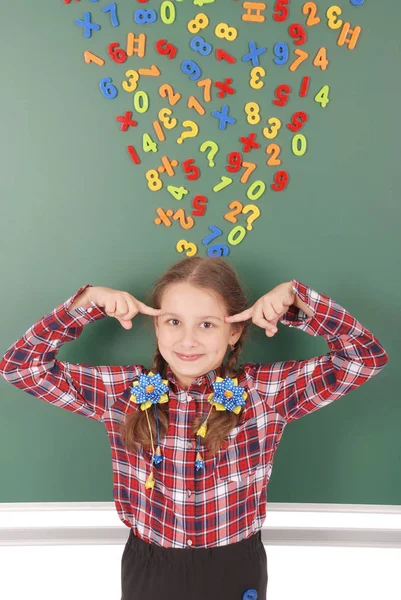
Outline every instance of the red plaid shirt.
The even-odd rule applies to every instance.
[[[105,425],[111,447],[115,505],[122,522],[143,540],[160,546],[181,548],[222,546],[240,541],[261,529],[266,515],[266,491],[271,475],[274,455],[287,424],[321,408],[361,385],[378,373],[388,363],[388,355],[376,337],[335,301],[292,279],[294,293],[316,313],[310,318],[293,304],[279,322],[314,336],[324,336],[330,352],[310,359],[268,363],[244,363],[237,383],[247,389],[248,397],[237,424],[216,456],[208,459],[203,451],[205,469],[195,471],[196,440],[190,437],[190,425],[197,414],[205,416],[210,408],[206,397],[214,391],[212,384],[221,369],[211,371],[193,381],[187,390],[182,389],[169,366],[167,376],[169,383],[169,427],[165,438],[161,440],[162,462],[154,468],[155,488],[145,489],[145,482],[150,472],[152,452],[126,452],[118,433],[118,426],[127,413],[140,408],[130,400],[132,383],[149,370],[140,364],[120,366],[94,366],[87,364],[75,364],[55,359],[62,344],[78,339],[85,324],[107,317],[94,303],[69,311],[71,304],[90,284],[83,286],[70,298],[38,321],[7,350],[0,364],[0,372],[9,383],[52,404],[101,422]]]

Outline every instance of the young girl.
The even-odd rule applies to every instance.
[[[118,514],[130,532],[122,557],[122,600],[266,600],[267,560],[260,532],[266,516],[266,492],[272,470],[273,458],[286,424],[313,412],[353,390],[378,373],[388,363],[388,355],[376,337],[335,301],[294,279],[275,287],[250,307],[234,269],[224,259],[193,256],[176,262],[156,281],[149,306],[128,293],[104,287],[82,286],[75,294],[37,322],[7,350],[0,364],[0,372],[9,383],[50,403],[104,423],[111,443],[115,503]],[[139,313],[153,317],[157,346],[151,371],[139,364],[120,366],[94,366],[87,364],[73,364],[55,359],[61,345],[78,338],[87,323],[114,316],[126,330],[132,328],[131,320]],[[275,336],[278,322],[326,339],[330,352],[308,360],[237,364],[250,321],[264,329],[268,338]]]

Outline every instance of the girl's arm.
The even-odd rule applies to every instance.
[[[48,314],[44,316],[28,329],[23,336],[9,347],[0,362],[0,373],[8,382],[30,394],[54,405],[95,420],[102,420],[104,413],[114,402],[117,397],[127,392],[127,388],[134,377],[140,375],[143,369],[142,365],[120,366],[94,366],[87,364],[75,364],[55,359],[62,344],[78,339],[85,324],[107,317],[105,313],[93,303],[88,301],[83,306],[79,306],[85,296],[85,290],[91,286],[87,284],[79,289],[75,294]],[[71,307],[81,294],[84,294],[78,301],[75,309]]]
[[[283,324],[299,329],[310,335],[324,337],[328,344],[330,351],[326,354],[311,359],[280,361],[267,364],[257,363],[245,363],[244,368],[253,380],[253,386],[272,409],[279,413],[287,423],[300,418],[323,407],[363,384],[381,371],[388,362],[388,355],[378,339],[344,308],[326,295],[320,294],[306,285],[293,279],[292,284],[296,297],[295,302],[279,320]],[[308,311],[302,309],[307,307]]]

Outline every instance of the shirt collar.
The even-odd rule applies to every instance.
[[[190,389],[194,386],[205,387],[203,386],[209,387],[216,378],[216,377],[221,376],[222,370],[221,366],[216,369],[214,369],[204,374],[197,378],[195,378],[191,384]],[[167,364],[166,373],[169,383],[173,383],[176,388],[181,389],[181,385],[178,381],[174,373],[171,369]]]

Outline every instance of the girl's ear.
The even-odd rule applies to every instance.
[[[156,316],[154,316],[153,319],[156,334],[157,336],[159,328],[158,323],[158,317]]]
[[[229,343],[234,344],[238,341],[241,336],[244,326],[242,325],[238,326],[237,324],[232,324],[232,330],[231,337],[232,335],[231,342]]]

